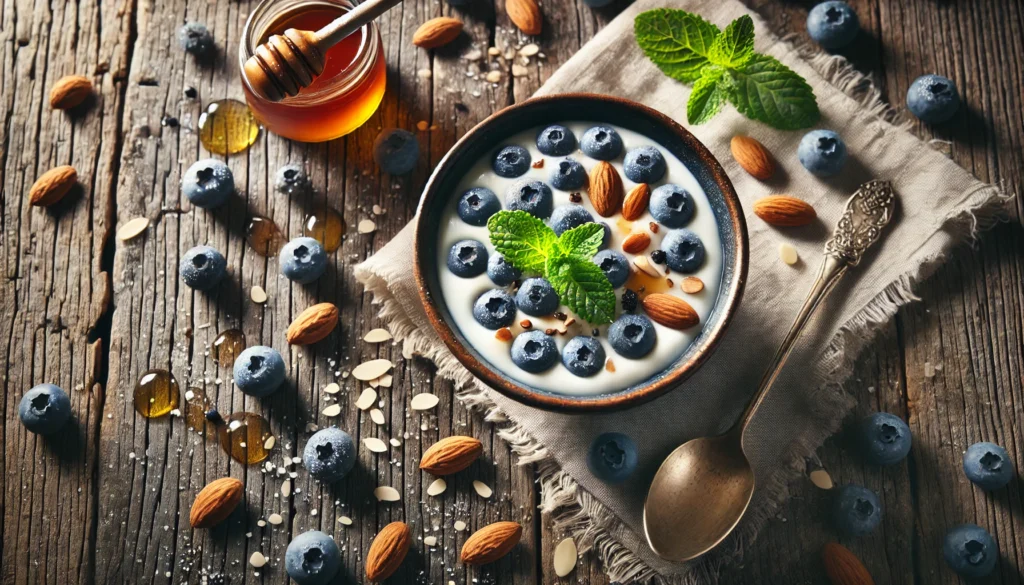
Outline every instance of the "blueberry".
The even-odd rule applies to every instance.
[[[488,329],[495,330],[509,326],[513,323],[516,315],[516,303],[510,293],[501,289],[492,289],[482,293],[475,302],[473,308],[474,318],[482,325]]]
[[[564,156],[570,154],[576,147],[576,139],[574,134],[567,128],[561,125],[552,125],[545,128],[538,133],[536,141],[538,149],[542,154],[550,156]]]
[[[484,226],[492,215],[501,210],[501,203],[493,191],[484,187],[474,187],[469,189],[461,196],[457,205],[458,216],[466,223],[475,226]]]
[[[612,128],[605,126],[595,126],[588,129],[583,135],[580,141],[580,148],[587,156],[599,160],[611,160],[618,157],[621,153],[623,146],[622,140],[618,133]]]
[[[285,556],[285,569],[290,578],[300,585],[325,585],[331,582],[340,570],[342,562],[339,549],[332,537],[320,531],[310,530],[295,537],[288,545]]]
[[[662,247],[666,254],[666,262],[671,269],[681,273],[692,273],[699,269],[703,263],[705,255],[705,248],[699,237],[690,230],[682,229],[670,232],[663,240]]]
[[[531,157],[528,151],[523,147],[516,145],[509,145],[500,149],[495,156],[492,165],[494,170],[499,176],[507,178],[513,178],[518,177],[524,174],[529,170],[531,162]]]
[[[953,117],[960,105],[960,98],[955,83],[948,78],[934,74],[928,74],[917,78],[911,85],[908,91],[906,101],[908,107],[913,114],[924,122],[931,124],[943,123]]]
[[[573,374],[580,377],[588,377],[600,372],[605,363],[606,354],[601,343],[593,337],[585,336],[577,336],[568,341],[562,351],[562,361],[565,367]]]
[[[324,483],[334,483],[344,478],[354,467],[357,457],[354,441],[349,434],[335,427],[330,427],[318,431],[310,437],[304,448],[303,455],[303,462],[305,467],[313,477]]]
[[[632,474],[638,463],[637,447],[634,441],[626,435],[616,432],[607,432],[597,437],[591,445],[588,453],[587,462],[590,472],[599,479],[605,482],[613,484],[621,483]]]
[[[998,546],[993,538],[985,529],[973,524],[965,524],[953,528],[945,537],[943,547],[943,557],[952,570],[963,577],[972,578],[979,578],[987,576],[995,569],[999,556]]]
[[[261,397],[270,395],[280,387],[286,378],[286,368],[281,354],[273,348],[265,346],[253,346],[242,351],[235,360],[233,369],[234,381],[242,392],[252,396]]]
[[[549,369],[557,362],[559,356],[557,346],[553,338],[538,330],[533,330],[522,333],[515,338],[511,347],[511,359],[518,367],[527,372],[534,373],[539,373]]]
[[[555,188],[564,191],[570,191],[582,189],[587,180],[587,173],[584,167],[574,159],[568,157],[553,165],[548,179]]]
[[[489,257],[487,265],[487,273],[489,278],[498,286],[506,286],[510,285],[515,281],[521,278],[522,272],[507,262],[502,254],[496,253]]]
[[[550,283],[545,278],[530,278],[523,282],[516,295],[516,306],[525,313],[532,316],[544,316],[552,314],[559,307],[559,297]]]
[[[630,274],[630,269],[629,262],[625,256],[618,251],[610,250],[604,250],[599,252],[593,257],[592,262],[598,266],[604,273],[613,287],[617,288],[624,285]]]
[[[648,354],[654,347],[656,340],[656,334],[653,324],[647,316],[635,314],[623,314],[608,328],[608,340],[614,350],[625,358],[638,359]]]
[[[400,175],[408,173],[414,169],[417,163],[419,155],[419,142],[414,134],[404,129],[391,128],[382,130],[374,140],[373,151],[374,160],[384,173],[395,175]]]
[[[963,469],[969,480],[983,489],[990,491],[999,489],[1007,485],[1015,474],[1015,468],[1012,459],[1003,447],[989,442],[980,442],[972,445],[968,448],[963,457]]]
[[[283,246],[279,254],[279,267],[282,274],[288,279],[301,284],[307,284],[313,282],[323,275],[327,267],[327,255],[322,245],[315,239],[308,237],[297,237]]]
[[[211,52],[215,47],[213,36],[204,24],[197,22],[189,22],[178,29],[178,40],[181,47],[184,51],[200,56],[204,56]]]
[[[838,528],[843,532],[853,536],[861,536],[872,532],[880,523],[882,515],[882,508],[877,496],[872,490],[856,485],[847,485],[838,489],[835,495],[834,506],[834,517]]]
[[[521,210],[541,219],[546,219],[551,215],[553,207],[553,196],[550,187],[542,181],[521,180],[510,186],[506,193],[506,207],[510,210]]]
[[[623,168],[625,176],[635,183],[653,183],[661,180],[667,169],[666,162],[663,155],[657,148],[646,146],[631,150],[625,155]]]
[[[847,150],[844,142],[838,134],[829,130],[813,130],[805,135],[799,144],[797,154],[801,163],[808,171],[817,176],[825,177],[835,175],[840,172],[847,159]]]
[[[891,465],[902,461],[910,451],[912,441],[910,429],[902,419],[889,413],[879,412],[864,418],[860,423],[859,432],[862,448],[867,458],[871,463],[879,465]]]
[[[666,227],[673,228],[683,227],[691,221],[695,211],[695,203],[693,198],[686,189],[678,185],[669,183],[655,188],[651,194],[649,209],[654,219]]]
[[[488,261],[488,251],[480,241],[467,239],[457,242],[450,248],[447,261],[447,265],[450,271],[457,276],[464,278],[471,278],[486,272]]]
[[[860,29],[858,17],[851,7],[845,2],[837,0],[831,0],[817,5],[810,10],[806,22],[808,33],[818,44],[827,49],[839,49],[851,43],[856,36]]]
[[[557,207],[551,215],[550,223],[554,232],[559,235],[574,228],[594,221],[593,215],[581,205],[571,204]]]
[[[20,402],[18,410],[19,418],[28,431],[43,435],[50,435],[61,429],[71,416],[72,412],[69,398],[64,390],[54,384],[40,384],[32,388],[25,394]]]
[[[196,162],[187,169],[182,179],[181,190],[193,205],[202,208],[208,209],[217,207],[226,202],[234,190],[233,174],[226,164],[216,159],[204,159]]]
[[[603,228],[603,233],[602,242],[599,249],[604,249],[608,247],[610,243],[611,237],[611,229],[609,225],[604,222],[600,222],[600,224]]]
[[[224,276],[226,271],[226,261],[222,254],[212,247],[203,245],[191,248],[185,253],[179,265],[179,274],[183,282],[191,288],[204,291],[209,290],[216,286]]]
[[[305,171],[300,165],[290,164],[280,167],[275,175],[275,188],[277,192],[287,195],[308,193],[312,187],[311,181]]]

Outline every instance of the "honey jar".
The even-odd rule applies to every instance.
[[[287,138],[304,142],[318,142],[330,140],[350,133],[369,119],[381,102],[385,90],[386,74],[383,46],[378,29],[374,23],[369,23],[327,51],[323,73],[297,95],[275,103],[258,97],[253,91],[245,74],[244,64],[257,47],[274,34],[279,34],[289,28],[315,31],[349,10],[353,5],[346,0],[262,0],[251,13],[246,23],[239,49],[239,63],[246,100],[255,117],[270,131]]]

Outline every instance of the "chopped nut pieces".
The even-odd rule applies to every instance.
[[[503,342],[507,342],[512,340],[513,336],[510,329],[506,327],[504,327],[496,331],[495,336],[496,339]]]

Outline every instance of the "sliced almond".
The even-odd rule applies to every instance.
[[[260,552],[256,550],[250,557],[249,561],[251,566],[257,568],[261,568],[266,565],[267,561],[266,557]]]
[[[401,500],[400,493],[395,488],[388,486],[382,486],[375,488],[374,495],[378,501],[387,502],[395,502]]]
[[[795,265],[799,260],[799,256],[797,251],[791,244],[783,243],[779,245],[778,253],[781,260],[788,265]]]
[[[368,234],[373,232],[376,230],[376,226],[375,222],[369,219],[363,219],[358,222],[357,228],[358,233],[363,234]]]
[[[147,228],[150,222],[148,218],[144,217],[136,217],[125,223],[117,232],[117,238],[122,241],[128,241],[142,234]]]
[[[268,516],[267,520],[270,524],[275,525],[279,525],[283,523],[283,517],[277,513],[273,513]]]
[[[257,285],[253,285],[250,292],[250,296],[253,302],[257,304],[263,304],[268,300],[268,296],[265,290],[261,286]]]
[[[372,437],[367,437],[363,439],[363,443],[366,448],[372,452],[377,453],[382,453],[387,452],[388,448],[387,446],[381,439]]]
[[[389,443],[394,447],[401,447],[401,443],[398,439],[392,438],[390,440],[389,438]]]
[[[652,262],[649,259],[645,254],[640,256],[636,256],[633,260],[633,264],[637,269],[654,278],[661,278],[665,276],[656,265]]]
[[[350,517],[346,516],[342,516],[338,518],[338,522],[346,526],[350,526],[353,524],[353,520]]]
[[[809,477],[812,483],[817,487],[824,490],[831,490],[834,486],[833,482],[828,472],[823,469],[818,469],[809,473]]]
[[[393,378],[392,374],[386,374],[382,376],[377,380],[379,387],[391,388],[393,382]]]
[[[281,496],[287,498],[291,493],[291,484],[290,480],[286,479],[282,483],[280,490]]]
[[[392,334],[387,330],[382,328],[378,328],[367,332],[363,339],[365,342],[372,343],[380,343],[392,339]]]
[[[431,547],[436,546],[437,542],[437,538],[434,536],[428,536],[423,539],[424,544]]]
[[[370,413],[371,420],[376,424],[381,425],[385,424],[385,417],[383,412],[379,409],[372,409]]]
[[[365,381],[375,380],[389,371],[393,367],[393,363],[387,359],[375,359],[359,364],[356,368],[352,370],[352,376],[358,380]]]
[[[493,490],[489,486],[482,482],[478,480],[474,480],[472,485],[477,494],[481,497],[485,498],[489,498],[493,494]]]
[[[324,392],[331,395],[336,394],[340,391],[340,386],[336,383],[330,383],[324,388]]]
[[[455,530],[460,532],[465,530],[467,528],[467,524],[463,521],[459,520],[454,522],[453,526]]]
[[[554,555],[553,563],[556,574],[559,578],[568,576],[575,568],[578,558],[578,553],[577,548],[572,538],[564,538],[556,547]]]
[[[377,399],[378,395],[373,389],[368,388],[363,391],[355,403],[356,407],[361,410],[365,410],[371,407]]]
[[[683,279],[680,285],[683,291],[689,294],[695,294],[704,289],[704,283],[699,277],[689,276]]]
[[[438,405],[439,399],[437,396],[429,393],[420,393],[413,397],[410,402],[410,407],[414,410],[419,410],[419,411],[431,409]]]
[[[441,494],[446,490],[447,486],[446,481],[442,478],[438,478],[429,485],[426,492],[428,496],[437,496]]]
[[[341,405],[336,403],[330,405],[323,409],[322,414],[328,417],[335,417],[341,414]]]

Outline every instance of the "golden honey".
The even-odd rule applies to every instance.
[[[246,240],[250,247],[258,254],[265,257],[276,256],[279,251],[286,241],[279,227],[269,218],[257,215],[250,218],[246,231]]]
[[[334,252],[341,246],[347,227],[341,214],[332,208],[326,206],[305,216],[303,224],[303,235],[313,238],[320,242],[328,253]]]
[[[276,441],[271,431],[269,422],[263,417],[254,413],[241,412],[233,414],[226,419],[224,424],[218,425],[218,439],[222,449],[235,459],[246,464],[252,464],[264,461],[268,456]]]
[[[245,337],[243,332],[238,329],[229,329],[218,334],[210,347],[211,355],[221,367],[232,367],[236,358],[245,348]]]
[[[246,104],[237,100],[227,99],[210,103],[200,117],[198,123],[200,141],[208,151],[221,155],[234,154],[248,149],[257,139],[259,132],[259,124]]]
[[[170,372],[160,369],[153,369],[144,373],[140,378],[134,389],[134,408],[142,416],[148,418],[157,418],[168,414],[179,406],[180,391],[177,381]]]

